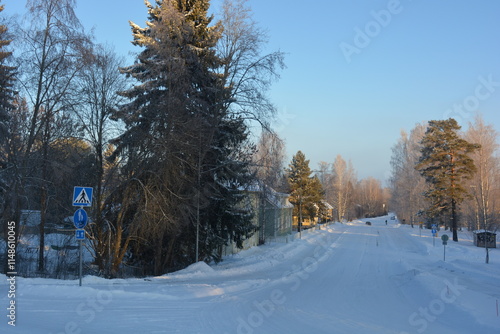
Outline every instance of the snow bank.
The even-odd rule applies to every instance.
[[[183,269],[176,272],[164,275],[161,277],[172,278],[183,278],[194,277],[198,278],[203,277],[213,276],[215,272],[213,268],[203,261],[198,262],[193,264]]]

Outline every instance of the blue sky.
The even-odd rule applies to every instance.
[[[286,53],[286,68],[269,93],[279,112],[274,126],[286,141],[289,158],[299,150],[304,151],[312,169],[316,169],[320,161],[333,162],[337,154],[352,162],[360,178],[372,176],[384,182],[390,174],[391,147],[398,141],[401,129],[409,131],[418,123],[435,119],[455,118],[464,126],[473,119],[476,111],[480,111],[486,121],[500,129],[500,1],[444,0],[440,1],[396,0],[385,1],[319,0],[310,2],[283,0],[248,0],[256,21],[269,33],[268,51],[280,50]],[[81,21],[89,29],[94,26],[97,40],[114,45],[118,54],[141,51],[130,44],[131,37],[128,19],[142,26],[146,18],[146,8],[141,0],[80,0],[76,11]],[[22,13],[25,0],[3,0],[5,14]],[[214,12],[222,0],[212,0]]]

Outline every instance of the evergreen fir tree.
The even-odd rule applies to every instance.
[[[252,213],[249,208],[242,207],[241,202],[245,196],[242,192],[251,182],[254,178],[249,168],[252,151],[252,147],[246,144],[248,134],[246,125],[243,119],[238,117],[223,117],[214,136],[213,148],[207,153],[207,157],[203,162],[201,180],[205,196],[209,196],[208,206],[199,213],[203,231],[200,236],[200,253],[201,259],[211,259],[217,262],[221,260],[223,247],[233,241],[239,249],[243,247],[243,241],[256,231],[256,227],[251,223]]]
[[[221,31],[219,24],[211,25],[212,17],[208,16],[209,0],[163,0],[153,5],[147,2],[149,21],[144,29],[132,23],[134,43],[144,48],[134,65],[121,69],[122,72],[138,80],[139,84],[120,94],[133,100],[116,111],[115,117],[123,120],[127,130],[115,141],[118,145],[115,155],[119,154],[125,158],[124,170],[128,175],[125,186],[140,191],[123,191],[117,194],[118,201],[130,204],[128,223],[141,228],[123,228],[129,231],[137,231],[142,238],[132,241],[132,259],[146,267],[147,272],[159,274],[168,269],[180,268],[195,261],[196,244],[201,259],[219,259],[222,247],[233,240],[241,247],[242,240],[253,232],[250,212],[239,212],[236,208],[241,198],[241,189],[249,182],[247,142],[247,129],[244,120],[229,113],[228,92],[222,77],[216,74],[222,63],[215,53],[215,47]]]
[[[428,213],[430,217],[438,217],[450,215],[451,221],[451,228],[453,235],[453,240],[458,241],[457,229],[458,227],[457,214],[460,204],[466,197],[468,192],[465,188],[464,181],[471,178],[477,169],[469,155],[480,146],[468,142],[460,137],[457,132],[461,128],[455,120],[451,118],[447,120],[430,121],[426,132],[421,142],[422,146],[420,160],[416,167],[424,177],[429,186],[428,192],[426,190],[425,196],[430,203]]]

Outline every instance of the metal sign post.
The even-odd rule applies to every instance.
[[[438,227],[434,224],[433,223],[432,228],[433,242],[433,246],[435,246],[435,239],[437,231],[436,228]]]
[[[443,259],[445,262],[446,254],[446,248],[447,242],[449,238],[448,235],[444,234],[441,237],[442,242],[444,247],[444,252]]]
[[[74,188],[72,205],[81,207],[75,211],[73,218],[74,225],[76,229],[75,233],[75,237],[79,242],[79,286],[82,286],[83,257],[83,242],[85,239],[85,231],[84,229],[88,222],[88,216],[86,212],[82,207],[90,207],[92,203],[93,191],[93,187],[82,187],[78,186]]]
[[[83,229],[77,229],[75,235],[77,241],[78,239],[79,243],[79,286],[82,286],[82,277],[83,257],[83,240],[85,240],[85,230]]]
[[[82,286],[82,277],[83,259],[83,240],[79,240],[79,286]]]
[[[86,226],[87,222],[87,217],[86,213],[82,215],[81,211],[86,212],[82,209],[80,209],[75,212],[74,220],[74,224],[77,229],[75,233],[75,237],[79,242],[79,286],[82,286],[82,278],[83,256],[83,240],[85,240],[85,232],[84,227]],[[84,220],[78,220],[75,218],[79,215],[81,215],[80,217],[84,217]]]

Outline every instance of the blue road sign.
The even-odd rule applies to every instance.
[[[87,224],[88,220],[88,216],[85,210],[80,208],[81,209],[79,209],[75,211],[73,219],[74,225],[77,229],[83,229]]]
[[[90,207],[92,202],[93,188],[91,187],[82,187],[76,186],[74,187],[73,200],[73,206],[88,207]]]
[[[75,234],[76,240],[85,240],[85,230],[81,229],[77,229]]]

